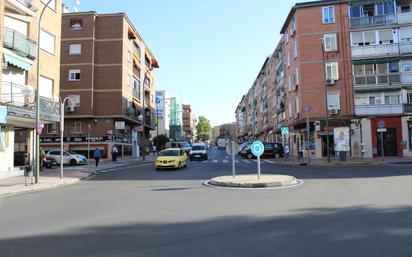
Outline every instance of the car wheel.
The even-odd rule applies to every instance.
[[[248,153],[247,156],[248,159],[252,159],[253,157],[254,156],[250,153]]]
[[[280,154],[279,153],[275,153],[274,156],[276,158],[280,158]]]
[[[181,162],[179,162],[177,168],[178,169],[182,168],[181,167]]]
[[[69,163],[72,167],[73,166],[77,164],[77,161],[75,159],[71,159]]]

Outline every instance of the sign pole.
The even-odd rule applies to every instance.
[[[232,150],[232,175],[234,179],[235,177],[235,142],[236,141],[232,140],[232,146],[231,144]]]
[[[383,135],[383,130],[382,128],[380,133],[381,135],[381,149],[382,161],[384,161],[384,150]]]
[[[257,156],[257,162],[258,176],[258,180],[260,180],[261,174],[260,160],[260,156],[261,155]]]

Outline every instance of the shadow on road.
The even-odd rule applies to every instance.
[[[352,208],[330,209],[306,209],[296,211],[288,215],[265,219],[256,217],[241,217],[235,216],[187,222],[141,223],[136,218],[136,223],[117,225],[91,226],[79,229],[72,229],[62,233],[5,239],[0,240],[1,256],[37,256],[41,257],[56,256],[185,256],[207,257],[212,256],[231,256],[244,257],[257,256],[296,257],[345,256],[368,257],[372,256],[387,257],[403,257],[412,256],[412,207],[378,209],[360,206]],[[121,223],[121,220],[117,220],[113,223]]]

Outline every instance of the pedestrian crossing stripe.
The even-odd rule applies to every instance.
[[[223,163],[225,164],[232,163],[232,160],[223,159],[219,160],[220,159],[215,159],[213,160],[209,160],[201,161],[201,163]],[[253,159],[254,160],[244,159],[235,159],[235,163],[241,163],[248,164],[257,163],[257,160]],[[263,159],[265,160],[261,160],[261,163],[274,164],[277,162],[269,160]]]

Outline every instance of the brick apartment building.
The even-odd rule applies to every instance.
[[[195,140],[196,134],[196,127],[195,129],[196,123],[196,118],[194,113],[192,110],[190,105],[184,104],[182,106],[182,112],[183,130],[184,136],[186,140],[190,141]]]
[[[23,166],[28,164],[34,165],[34,154],[35,119],[36,115],[35,108],[36,104],[34,96],[37,90],[39,94],[40,123],[45,125],[45,131],[49,128],[48,124],[59,121],[59,103],[54,99],[58,98],[60,79],[60,31],[62,4],[61,0],[54,0],[46,7],[47,0],[32,1],[28,0],[21,1],[15,0],[0,1],[0,23],[1,35],[0,62],[2,66],[0,104],[2,116],[0,131],[0,178],[14,176],[23,174]],[[44,7],[45,9],[41,23],[40,34],[39,36],[37,30],[39,20],[39,14]],[[39,79],[39,84],[37,84],[37,69],[36,64],[40,60]],[[36,54],[39,46],[39,55]]]
[[[273,54],[266,59],[258,76],[248,93],[244,95],[236,109],[237,131],[239,138],[244,139],[256,138],[267,141],[276,141],[289,144],[293,154],[300,152],[307,153],[308,147],[312,156],[320,157],[326,155],[328,148],[332,156],[338,151],[345,151],[350,155],[356,157],[371,157],[381,155],[381,141],[378,127],[383,125],[384,155],[410,156],[412,151],[412,119],[411,115],[412,97],[411,83],[412,65],[410,61],[412,53],[412,0],[396,1],[345,1],[333,0],[298,3],[291,10],[281,29],[281,40]],[[338,145],[334,141],[342,134],[345,143]],[[307,128],[306,117],[309,121],[309,141],[307,137]],[[270,121],[265,123],[266,112]],[[265,112],[267,98],[269,110]],[[270,80],[270,86],[266,88],[266,82]]]
[[[95,12],[63,13],[61,29],[62,33],[61,60],[61,98],[70,97],[71,101],[66,102],[64,140],[66,149],[70,149],[87,156],[88,142],[90,133],[90,157],[96,147],[102,151],[104,159],[110,157],[111,147],[115,144],[122,156],[137,156],[144,145],[148,146],[150,135],[149,131],[155,129],[155,71],[151,68],[158,68],[157,61],[127,16],[123,13],[101,14]],[[52,131],[48,131],[42,141],[45,148],[58,148],[57,128]],[[143,132],[146,140],[142,141]],[[141,125],[144,118],[144,127]]]

